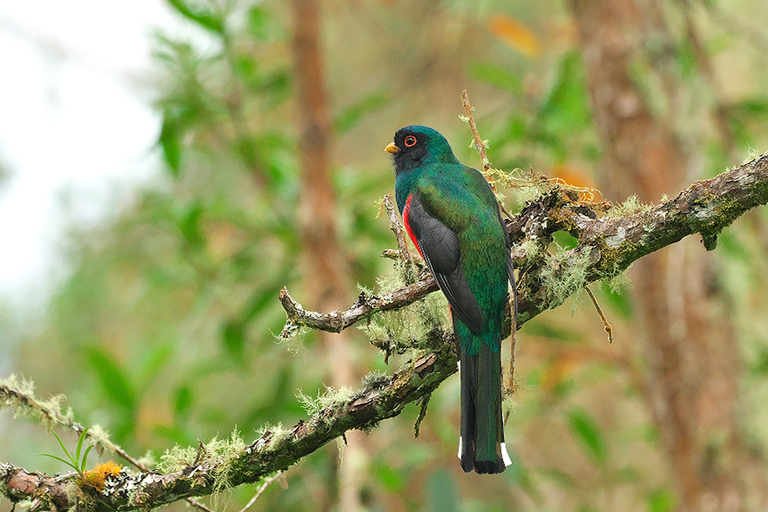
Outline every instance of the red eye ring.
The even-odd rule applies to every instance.
[[[417,141],[416,137],[412,135],[405,136],[404,143],[406,147],[410,147],[414,146],[417,142]]]

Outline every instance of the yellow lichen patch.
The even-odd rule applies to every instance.
[[[110,476],[115,477],[119,476],[122,466],[110,460],[97,466],[93,470],[89,470],[84,473],[82,484],[94,488],[100,492],[104,490],[106,479]]]

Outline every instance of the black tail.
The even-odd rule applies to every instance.
[[[460,452],[461,466],[466,473],[473,470],[479,473],[500,473],[504,471],[508,457],[504,444],[501,404],[501,350],[493,351],[487,342],[479,342],[480,348],[478,354],[470,355],[462,348],[460,352],[461,398],[461,429]]]

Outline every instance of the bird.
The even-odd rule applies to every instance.
[[[501,473],[511,463],[504,440],[501,401],[501,344],[505,310],[509,300],[509,283],[515,291],[510,237],[500,213],[496,197],[489,183],[480,172],[459,162],[445,137],[435,130],[426,126],[412,125],[399,129],[385,151],[391,153],[396,176],[395,185],[396,200],[406,231],[421,255],[449,303],[455,335],[458,341],[461,390],[461,417],[459,455],[462,470],[485,474]]]

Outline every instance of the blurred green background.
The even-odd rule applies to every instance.
[[[8,355],[2,369],[34,380],[39,397],[64,394],[80,423],[102,425],[130,454],[161,456],[166,449],[240,431],[248,443],[266,423],[291,425],[306,415],[295,396],[298,390],[315,397],[339,370],[327,362],[328,343],[312,332],[292,347],[276,342],[285,318],[276,296],[283,285],[308,309],[326,309],[308,283],[306,225],[315,213],[304,208],[308,192],[299,145],[307,107],[298,92],[296,35],[302,31],[291,2],[168,0],[169,9],[187,29],[185,36],[158,33],[153,42],[153,75],[144,79],[162,119],[155,150],[163,158],[152,181],[96,226],[71,225],[63,249],[69,272],[38,313],[8,300],[0,314],[0,353]],[[768,476],[762,463],[768,440],[766,409],[768,270],[765,212],[761,209],[725,231],[717,250],[703,256],[710,264],[702,294],[732,328],[718,341],[735,356],[726,361],[734,429],[712,429],[675,442],[667,433],[707,415],[706,407],[693,408],[679,424],[667,425],[652,387],[654,364],[637,339],[657,335],[661,328],[643,321],[632,285],[658,276],[636,273],[620,291],[598,284],[594,288],[614,328],[616,340],[609,346],[602,325],[584,294],[526,324],[518,336],[516,404],[505,430],[514,464],[499,478],[463,474],[456,461],[459,381],[452,377],[434,394],[418,440],[412,435],[416,406],[358,439],[353,460],[331,443],[285,473],[286,488],[272,483],[253,510],[339,510],[345,492],[363,509],[457,511],[547,510],[590,511],[754,510],[768,492]],[[322,66],[315,85],[324,88],[334,227],[345,281],[337,292],[353,303],[356,283],[372,289],[392,265],[379,254],[396,246],[386,216],[378,217],[378,201],[395,186],[385,147],[400,126],[425,123],[446,134],[461,162],[479,166],[458,95],[467,87],[494,167],[528,169],[578,185],[600,188],[609,201],[625,200],[604,162],[611,132],[599,128],[592,101],[602,93],[585,66],[577,2],[327,0],[319,4]],[[662,21],[621,0],[639,34],[627,52],[628,74],[653,120],[670,128],[687,159],[679,185],[716,174],[768,149],[768,29],[768,5],[762,0],[651,1]],[[57,453],[57,441],[42,428],[6,413],[0,419],[0,460],[48,474],[66,469],[36,453]],[[392,372],[402,360],[387,364],[362,331],[352,328],[344,346],[346,370],[356,379],[375,369]],[[244,485],[217,502],[217,510],[239,510],[255,492]],[[674,443],[689,443],[697,461],[689,484]],[[742,463],[751,467],[747,481],[734,483],[737,505],[719,475],[738,472]],[[506,208],[520,210],[518,195],[510,190]],[[355,478],[344,478],[340,462],[354,464]],[[0,512],[12,509],[0,497]],[[670,303],[682,292],[670,289]],[[74,446],[74,434],[61,435]]]

